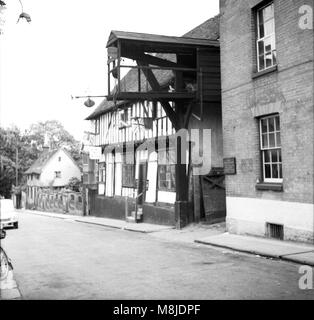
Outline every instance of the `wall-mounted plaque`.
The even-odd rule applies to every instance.
[[[223,159],[224,169],[224,174],[227,175],[235,175],[236,173],[236,158],[234,157],[230,158],[225,158]]]

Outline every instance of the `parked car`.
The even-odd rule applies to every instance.
[[[1,199],[0,202],[0,228],[3,227],[7,227],[11,226],[17,229],[18,227],[18,211],[14,208],[13,201],[14,200],[8,199]]]

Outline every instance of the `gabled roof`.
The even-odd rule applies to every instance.
[[[62,148],[60,148],[56,149],[47,151],[44,151],[39,157],[32,165],[28,170],[26,170],[24,174],[41,174],[44,168],[49,161],[57,152],[62,151],[72,160],[73,164],[77,166],[79,168],[77,164],[70,154],[66,149]]]
[[[183,35],[184,39],[190,38],[189,39],[190,42],[192,38],[197,38],[197,41],[203,41],[200,39],[206,39],[207,44],[209,39],[215,41],[219,40],[220,34],[219,24],[220,20],[220,15],[216,15],[216,16],[207,20],[200,25],[191,30]],[[137,82],[136,80],[138,76],[136,69],[131,69],[125,76],[121,81],[121,86],[123,86],[125,91],[129,91],[132,92],[137,91]],[[107,101],[105,98],[96,109],[84,120],[92,120],[98,117],[103,114],[108,112],[113,109],[115,105],[113,101]],[[161,86],[163,86],[169,83],[173,77],[172,71],[168,70],[154,70],[153,72]],[[110,37],[123,37],[132,36],[136,38],[140,36],[142,37],[146,34],[137,33],[112,31],[107,45],[111,43]],[[175,62],[174,55],[168,54],[159,54],[158,56],[174,62]],[[169,42],[168,36],[148,35],[157,40],[161,41],[162,38],[166,38]],[[126,101],[119,101],[118,105],[122,105],[126,103]],[[179,37],[172,37],[174,42],[174,38],[181,38]],[[141,77],[144,79],[144,76]]]
[[[145,47],[151,48],[153,44],[153,48],[157,47],[160,52],[169,52],[167,49],[167,45],[175,48],[184,46],[184,47],[207,46],[220,46],[215,40],[204,38],[189,37],[187,34],[181,37],[160,35],[152,34],[131,32],[119,31],[112,31],[110,35],[108,40],[107,47],[108,47],[118,40],[128,40],[132,41],[132,44],[139,43]],[[171,52],[175,52],[172,49]]]
[[[105,113],[113,109],[115,105],[113,101],[107,101],[105,98],[97,107],[94,111],[94,112],[89,115],[85,120],[92,120]],[[116,101],[116,106],[119,106],[124,104],[128,102],[124,101],[118,101],[117,103]]]
[[[32,165],[24,174],[41,174],[42,170],[49,160],[59,149],[57,149],[55,150],[44,151],[39,157]]]

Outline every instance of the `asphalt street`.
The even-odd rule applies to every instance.
[[[299,269],[300,265],[288,262],[267,259],[197,244],[171,240],[169,236],[165,239],[148,234],[133,232],[30,214],[20,214],[19,230],[8,230],[6,239],[2,243],[13,262],[15,278],[24,299],[198,299],[314,299],[314,290],[300,290],[298,284],[300,278]]]

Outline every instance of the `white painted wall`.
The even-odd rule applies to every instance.
[[[48,161],[43,169],[42,173],[41,173],[39,181],[39,185],[44,186],[63,186],[67,185],[69,181],[72,177],[77,177],[75,178],[81,179],[81,172],[79,168],[75,163],[63,149],[59,149]],[[55,172],[60,170],[61,174],[61,178],[55,178]],[[61,157],[61,161],[59,161],[59,157]]]
[[[301,232],[313,232],[314,226],[314,205],[312,204],[282,201],[251,198],[231,197],[227,197],[226,201],[227,207],[227,219],[232,219],[247,222],[247,227],[251,224],[253,229],[254,224],[266,224],[266,222],[277,224],[282,224],[285,228],[297,229]],[[251,231],[248,227],[247,234]]]
[[[150,203],[154,203],[156,201],[156,197],[157,177],[157,154],[156,152],[152,152],[149,156],[148,166],[147,173],[148,186],[148,190],[146,192],[146,202]]]

